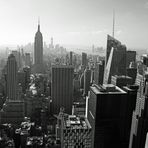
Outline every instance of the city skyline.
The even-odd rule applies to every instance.
[[[120,40],[130,48],[140,48],[145,49],[148,47],[148,43],[144,38],[147,38],[148,31],[145,30],[148,24],[147,18],[148,4],[148,0],[140,0],[142,1],[134,0],[129,1],[117,0],[106,1],[98,0],[91,1],[89,0],[77,0],[73,1],[63,0],[57,0],[53,1],[49,0],[36,0],[24,0],[11,0],[13,1],[5,0],[0,0],[0,10],[1,28],[0,26],[1,37],[0,35],[1,44],[26,44],[29,42],[33,42],[34,34],[36,27],[37,21],[40,16],[41,27],[41,31],[43,34],[44,41],[48,43],[50,42],[50,38],[53,37],[55,42],[61,44],[73,45],[77,46],[82,45],[90,46],[93,44],[97,46],[101,46],[106,47],[106,42],[107,34],[112,34],[112,28],[113,10],[115,10],[115,38],[118,38]],[[141,35],[143,38],[141,41]]]

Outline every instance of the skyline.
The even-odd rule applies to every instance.
[[[38,17],[40,17],[41,31],[43,35],[43,41],[49,43],[52,36],[55,42],[61,44],[71,45],[80,46],[78,45],[87,46],[92,46],[93,45],[106,47],[107,34],[112,35],[113,13],[113,8],[115,11],[115,38],[120,40],[129,48],[142,48],[146,49],[148,46],[147,40],[146,40],[148,32],[146,28],[148,25],[147,17],[148,9],[148,0],[140,0],[142,1],[134,0],[129,1],[127,0],[109,0],[111,1],[103,0],[74,0],[76,1],[68,0],[53,0],[55,1],[47,0],[10,0],[0,0],[0,15],[1,23],[0,28],[1,36],[0,34],[1,45],[6,44],[18,44],[16,45],[26,44],[29,42],[34,42],[34,36],[37,29]]]

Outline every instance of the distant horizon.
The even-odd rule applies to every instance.
[[[52,36],[55,42],[61,45],[88,46],[93,46],[91,45],[100,46],[106,48],[107,33],[112,35],[113,25],[113,10],[115,10],[115,37],[123,43],[121,44],[125,44],[127,48],[144,49],[148,48],[147,36],[148,32],[147,26],[148,26],[147,12],[148,13],[148,0],[109,0],[111,1],[103,0],[63,0],[10,0],[0,0],[0,21],[1,19],[0,28],[0,43],[3,44],[23,45],[29,42],[34,42],[34,37],[37,30],[38,16],[40,17],[41,31],[43,35],[43,40],[49,43]]]

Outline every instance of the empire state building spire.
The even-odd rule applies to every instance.
[[[38,18],[38,32],[40,32],[40,18]]]
[[[35,72],[37,73],[41,73],[42,72],[41,67],[43,67],[43,40],[42,33],[40,31],[40,22],[38,18],[38,29],[35,35],[34,48],[34,66],[36,67],[35,70],[36,68]]]

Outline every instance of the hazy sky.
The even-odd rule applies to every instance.
[[[41,27],[41,31],[43,34],[44,42],[45,40],[48,44],[52,35],[55,43],[65,44],[80,45],[85,45],[90,46],[93,44],[106,47],[106,42],[107,34],[112,34],[112,15],[113,9],[115,9],[116,15],[115,37],[125,44],[130,48],[148,48],[148,0],[0,0],[0,44],[25,44],[29,42],[34,42],[34,36],[37,29],[38,16],[40,17]]]

